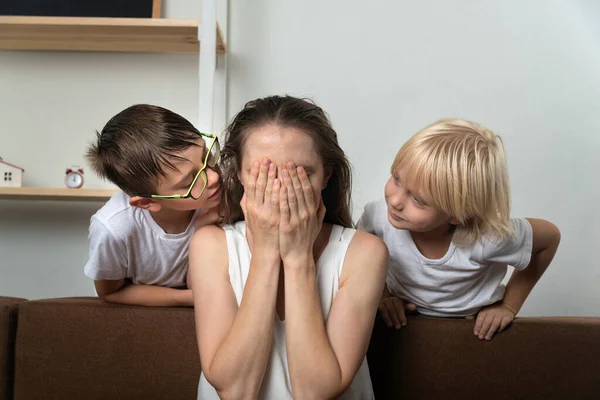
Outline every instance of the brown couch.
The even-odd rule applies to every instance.
[[[0,400],[7,400],[12,399],[12,390],[14,375],[14,355],[15,339],[17,323],[17,313],[18,305],[26,300],[25,299],[0,297]]]
[[[200,368],[194,333],[193,310],[184,308],[148,308],[111,305],[89,298],[74,298],[31,301],[0,299],[0,307],[3,374],[0,378],[0,394],[11,399],[11,347],[14,340],[15,309],[18,305],[18,321],[16,335],[14,386],[14,399],[195,399]],[[512,327],[489,342],[481,342],[472,335],[473,321],[414,317],[399,331],[388,330],[377,320],[369,352],[370,369],[377,399],[598,399],[600,392],[600,318],[523,318],[516,320]]]

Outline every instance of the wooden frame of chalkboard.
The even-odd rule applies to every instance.
[[[0,0],[0,15],[11,16],[35,16],[58,17],[92,17],[115,18],[160,18],[161,14],[162,0],[87,0],[83,1],[79,0]]]

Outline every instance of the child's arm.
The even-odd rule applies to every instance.
[[[193,299],[191,290],[187,289],[183,290],[165,287],[149,285],[133,284],[122,279],[118,280],[96,280],[94,283],[99,298],[107,302],[134,305],[147,306],[193,306]]]
[[[545,220],[528,218],[533,232],[533,243],[531,261],[525,270],[515,270],[508,283],[502,303],[486,307],[478,314],[474,332],[480,339],[490,340],[496,331],[500,332],[506,328],[512,321],[521,308],[531,291],[551,262],[557,250],[560,240],[560,231],[555,225]]]

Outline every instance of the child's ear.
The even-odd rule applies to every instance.
[[[160,211],[161,207],[160,203],[153,199],[143,197],[139,196],[134,196],[130,198],[129,203],[132,206],[147,210],[151,212],[156,212]]]
[[[449,223],[450,221],[450,224],[458,226],[459,224],[460,226],[460,223],[456,218],[452,217],[451,216]]]

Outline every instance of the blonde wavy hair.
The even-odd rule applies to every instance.
[[[458,224],[454,239],[457,244],[469,245],[485,236],[492,239],[501,240],[507,236],[514,234],[510,221],[510,191],[504,142],[500,136],[479,124],[461,119],[442,119],[421,130],[405,143],[396,156],[391,169],[392,174],[403,171],[403,184],[422,197],[427,204],[436,208],[457,220]]]

